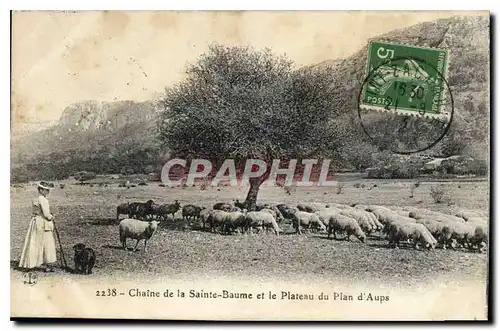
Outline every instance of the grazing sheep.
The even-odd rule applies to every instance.
[[[222,228],[223,225],[228,213],[230,213],[223,210],[213,210],[209,212],[207,217],[206,222],[210,227],[211,232],[216,232],[216,228],[218,227]]]
[[[82,243],[73,245],[74,255],[75,273],[86,274],[92,274],[92,270],[95,264],[96,256],[94,250]]]
[[[133,251],[136,251],[140,240],[144,240],[144,251],[147,252],[147,242],[153,235],[156,231],[158,226],[158,221],[153,221],[147,222],[135,219],[128,218],[121,221],[119,225],[119,229],[120,241],[122,245],[124,250],[127,250],[126,240],[127,238],[136,239],[137,241]]]
[[[455,216],[462,218],[466,221],[469,221],[470,218],[479,217],[488,217],[488,215],[486,212],[482,211],[464,210],[460,210],[459,212],[455,213]]]
[[[395,209],[397,210],[391,210],[394,212],[404,217],[409,217],[409,214],[410,212],[399,209]]]
[[[246,204],[239,201],[239,199],[237,199],[233,200],[233,202],[234,206],[240,208],[241,210],[246,208]]]
[[[202,224],[202,229],[205,229],[206,227],[207,221],[210,215],[213,210],[210,210],[205,208],[205,209],[202,210],[199,215],[199,219],[201,220]]]
[[[400,247],[400,241],[413,241],[414,248],[418,249],[420,243],[425,247],[429,249],[434,249],[436,245],[437,240],[431,236],[426,228],[423,224],[406,222],[395,222],[389,225],[389,246],[394,246]]]
[[[153,200],[148,200],[147,202],[143,203],[138,202],[134,202],[129,204],[129,218],[145,219],[150,215],[153,213],[152,206],[154,202]]]
[[[325,205],[325,208],[337,208],[341,209],[350,208],[351,206],[345,204],[333,203],[329,203]]]
[[[256,204],[255,209],[255,211],[261,211],[263,209],[273,209],[275,206],[273,204],[265,203],[263,204]]]
[[[169,215],[171,214],[174,221],[175,217],[175,213],[180,210],[181,206],[181,205],[177,199],[173,204],[165,204],[160,206],[159,209],[159,215],[163,220],[167,220]]]
[[[259,211],[254,211],[246,213],[246,231],[250,230],[252,228],[261,229],[265,228],[266,232],[271,226],[274,230],[276,235],[283,231],[279,227],[273,215],[266,209]]]
[[[481,226],[477,226],[475,229],[473,237],[470,240],[470,248],[473,248],[475,245],[479,251],[484,251],[487,246],[489,241],[488,236],[488,232],[485,228]]]
[[[313,204],[309,203],[300,203],[297,205],[297,209],[300,211],[308,212],[311,213],[315,213],[313,212],[319,211],[319,208]]]
[[[486,218],[479,216],[475,216],[473,217],[469,217],[467,220],[467,224],[476,224],[481,225],[488,226],[488,218]]]
[[[124,214],[128,216],[126,217],[130,217],[130,204],[128,203],[124,203],[117,206],[116,217],[116,222],[120,221],[119,220],[119,216],[122,214]]]
[[[353,235],[357,238],[362,242],[366,242],[366,237],[365,233],[364,233],[356,220],[347,216],[343,215],[339,213],[332,216],[329,221],[328,230],[328,238],[330,238],[332,233],[334,234],[334,238],[337,239],[337,232],[345,233],[346,235],[344,239],[349,241],[350,236]]]
[[[377,217],[372,213],[367,211],[362,210],[368,218],[375,230],[382,230],[384,226],[383,224],[379,222]]]
[[[299,211],[293,215],[293,225],[295,229],[297,234],[302,234],[300,228],[302,227],[306,229],[320,229],[320,231],[326,231],[326,227],[316,214],[308,212],[303,211]]]
[[[233,207],[232,205],[228,203],[224,203],[220,202],[213,205],[213,209],[216,210],[230,211]]]
[[[341,210],[340,214],[346,216],[347,216],[356,220],[363,231],[366,234],[370,235],[376,228],[375,224],[374,224],[366,213],[365,211],[354,209],[356,208],[348,208],[350,209],[345,209]]]
[[[159,219],[160,217],[160,209],[161,205],[156,203],[154,203],[151,205],[150,212],[152,214],[148,215],[150,219]]]
[[[402,216],[388,209],[384,208],[376,208],[368,210],[375,215],[380,223],[381,223],[385,226],[389,223],[393,221],[396,221],[402,217]]]
[[[245,229],[246,221],[246,210],[244,209],[243,211],[227,212],[224,216],[222,223],[222,232],[226,234],[229,234],[233,231],[239,228],[242,232],[243,233]]]
[[[333,208],[327,208],[316,212],[315,213],[323,224],[327,227],[329,223],[330,218],[332,215],[340,213],[342,211],[341,209]]]
[[[263,209],[259,210],[263,212],[267,212],[270,213],[277,221],[277,215],[276,210],[272,209],[264,208]]]
[[[450,221],[455,222],[465,223],[465,220],[459,217],[452,215],[434,211],[422,208],[410,207],[404,207],[404,209],[410,212],[408,216],[416,219],[425,218],[429,218],[429,217],[437,219],[446,219]]]
[[[182,215],[183,219],[187,219],[188,221],[192,218],[198,219],[200,216],[200,212],[206,207],[202,207],[191,204],[189,204],[182,207]]]
[[[445,228],[448,223],[449,222],[441,222],[433,219],[427,218],[425,219],[420,219],[416,220],[416,223],[423,224],[434,238],[436,239],[443,249],[446,249],[446,236]]]
[[[295,213],[299,211],[296,207],[291,206],[284,204],[278,204],[276,207],[282,215],[284,219],[292,220]]]

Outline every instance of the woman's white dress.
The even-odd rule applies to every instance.
[[[54,227],[52,220],[54,216],[50,213],[48,200],[42,195],[40,195],[32,201],[32,213],[33,215],[30,221],[27,234],[25,239],[19,264],[19,268],[33,268],[38,267],[44,264],[56,262],[56,249],[53,231]]]

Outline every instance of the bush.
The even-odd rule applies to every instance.
[[[442,172],[447,174],[462,175],[472,175],[483,176],[487,174],[488,170],[488,164],[483,160],[476,160],[472,158],[465,156],[457,156],[459,157],[443,160],[439,168]]]
[[[344,183],[338,183],[337,188],[337,194],[341,194],[343,190],[344,186]]]
[[[440,203],[444,201],[445,199],[445,190],[443,184],[439,184],[441,185],[434,185],[430,187],[430,194],[433,199],[434,202],[436,203]]]
[[[374,167],[367,169],[367,178],[392,179],[409,179],[418,177],[420,170],[424,163],[423,158],[417,157],[402,157],[386,152],[385,152],[374,155]]]
[[[73,177],[77,180],[81,182],[83,182],[94,179],[96,178],[96,174],[94,172],[84,171],[80,171],[73,175]]]

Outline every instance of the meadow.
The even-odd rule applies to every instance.
[[[365,244],[354,239],[347,241],[328,239],[326,234],[312,232],[297,236],[291,227],[284,227],[285,233],[279,236],[272,234],[242,234],[225,235],[203,231],[184,222],[179,211],[174,218],[161,223],[158,230],[148,244],[148,251],[144,253],[142,241],[137,252],[125,251],[120,246],[116,216],[116,206],[124,202],[153,200],[160,204],[179,200],[181,205],[196,204],[210,208],[216,202],[230,202],[234,199],[244,200],[248,189],[244,187],[212,187],[202,190],[198,187],[160,187],[158,182],[148,182],[146,186],[124,188],[113,182],[106,187],[79,185],[74,181],[59,181],[48,196],[69,268],[73,266],[73,245],[82,242],[96,250],[97,259],[93,274],[88,276],[74,275],[59,269],[49,277],[55,277],[64,273],[66,277],[91,277],[107,276],[136,279],[168,276],[201,275],[212,277],[254,277],[258,279],[314,279],[375,282],[399,286],[414,286],[426,283],[462,280],[486,283],[488,271],[488,254],[459,249],[416,250],[412,247],[389,248],[385,239],[376,234],[369,237]],[[389,206],[413,206],[449,213],[464,209],[489,210],[489,185],[487,180],[458,180],[442,182],[448,203],[435,203],[429,193],[431,186],[438,183],[423,181],[410,198],[411,181],[391,180],[368,180],[345,176],[340,194],[337,187],[297,187],[288,194],[280,187],[262,187],[259,196],[259,203],[277,203],[322,202],[374,204]],[[37,195],[35,184],[11,186],[11,276],[17,278],[23,274],[16,269],[31,213],[30,201]],[[135,241],[129,240],[128,246],[132,248]],[[61,183],[65,185],[64,189],[58,188]]]

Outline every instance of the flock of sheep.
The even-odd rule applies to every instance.
[[[182,206],[177,200],[172,204],[158,205],[150,200],[144,203],[138,202],[122,204],[117,207],[117,222],[123,213],[129,217],[121,221],[119,226],[121,243],[126,250],[126,238],[136,239],[135,250],[141,240],[145,240],[144,245],[146,251],[147,242],[155,232],[160,221],[166,221],[171,214],[175,220],[175,214],[181,210],[183,219],[189,223],[195,221],[201,223],[202,229],[225,234],[264,232],[271,230],[277,235],[284,232],[281,227],[285,224],[291,224],[297,234],[302,234],[303,230],[325,233],[338,239],[338,235],[343,235],[344,240],[350,240],[352,235],[364,244],[369,236],[377,234],[387,239],[389,247],[400,247],[401,243],[411,244],[415,248],[424,247],[428,249],[443,248],[464,248],[484,252],[488,243],[488,214],[484,212],[465,210],[452,215],[421,208],[356,204],[352,205],[316,203],[302,203],[295,206],[284,204],[269,204],[257,205],[255,210],[247,211],[244,204],[236,200],[231,203],[216,203],[211,209],[191,204]]]

